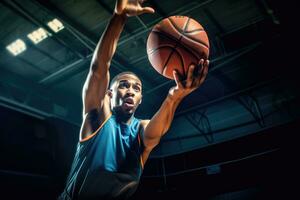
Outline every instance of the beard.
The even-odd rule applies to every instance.
[[[130,104],[123,102],[122,103],[118,105],[113,107],[113,110],[117,111],[118,114],[123,115],[130,115],[134,114],[135,111],[137,107],[135,104],[130,105]]]
[[[113,110],[116,114],[117,119],[121,122],[125,122],[125,123],[129,121],[134,115],[135,109],[125,109],[124,106],[120,105],[121,106],[115,106],[113,109]]]

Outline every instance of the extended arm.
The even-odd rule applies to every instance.
[[[199,87],[204,81],[208,71],[208,66],[209,62],[202,60],[199,63],[200,67],[198,73],[194,73],[195,66],[191,65],[189,68],[188,75],[186,81],[182,81],[182,79],[178,73],[174,70],[174,78],[176,82],[176,86],[170,89],[169,93],[160,108],[150,121],[144,122],[144,143],[147,152],[150,152],[159,142],[161,138],[168,130],[172,122],[176,109],[183,98]]]
[[[105,30],[96,47],[92,60],[90,70],[83,89],[83,95],[84,109],[83,113],[86,114],[90,111],[96,108],[101,109],[103,105],[104,97],[108,88],[110,76],[109,71],[110,63],[115,52],[118,40],[123,29],[126,18],[126,15],[120,15],[114,14]]]

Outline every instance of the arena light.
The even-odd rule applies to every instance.
[[[16,40],[10,44],[6,46],[6,49],[15,56],[16,56],[26,50],[26,45],[23,40],[19,39]]]
[[[51,21],[47,23],[50,28],[56,33],[63,29],[64,29],[64,24],[63,26],[62,22],[55,18],[56,19],[54,19]]]
[[[35,44],[39,43],[40,42],[49,36],[48,35],[48,34],[45,29],[41,28],[38,29],[28,34],[27,37]]]

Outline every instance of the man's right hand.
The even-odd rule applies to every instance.
[[[149,7],[142,7],[141,4],[145,1],[143,0],[117,0],[116,2],[115,13],[119,15],[125,14],[127,16],[136,16],[145,13],[153,13],[155,12],[153,8]]]

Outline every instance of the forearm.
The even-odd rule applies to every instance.
[[[116,50],[117,44],[123,29],[126,20],[126,16],[124,15],[119,15],[114,13],[106,28],[101,37],[96,47],[92,60],[92,64],[91,66],[93,70],[98,70],[99,67],[102,67],[101,71],[108,71],[109,69],[110,63],[114,54]]]
[[[176,109],[181,101],[183,99],[181,98],[176,98],[169,94],[168,95],[157,112],[152,118],[148,124],[146,128],[144,133],[144,137],[149,140],[157,140],[159,141],[162,136],[167,132],[170,127],[173,120]]]

